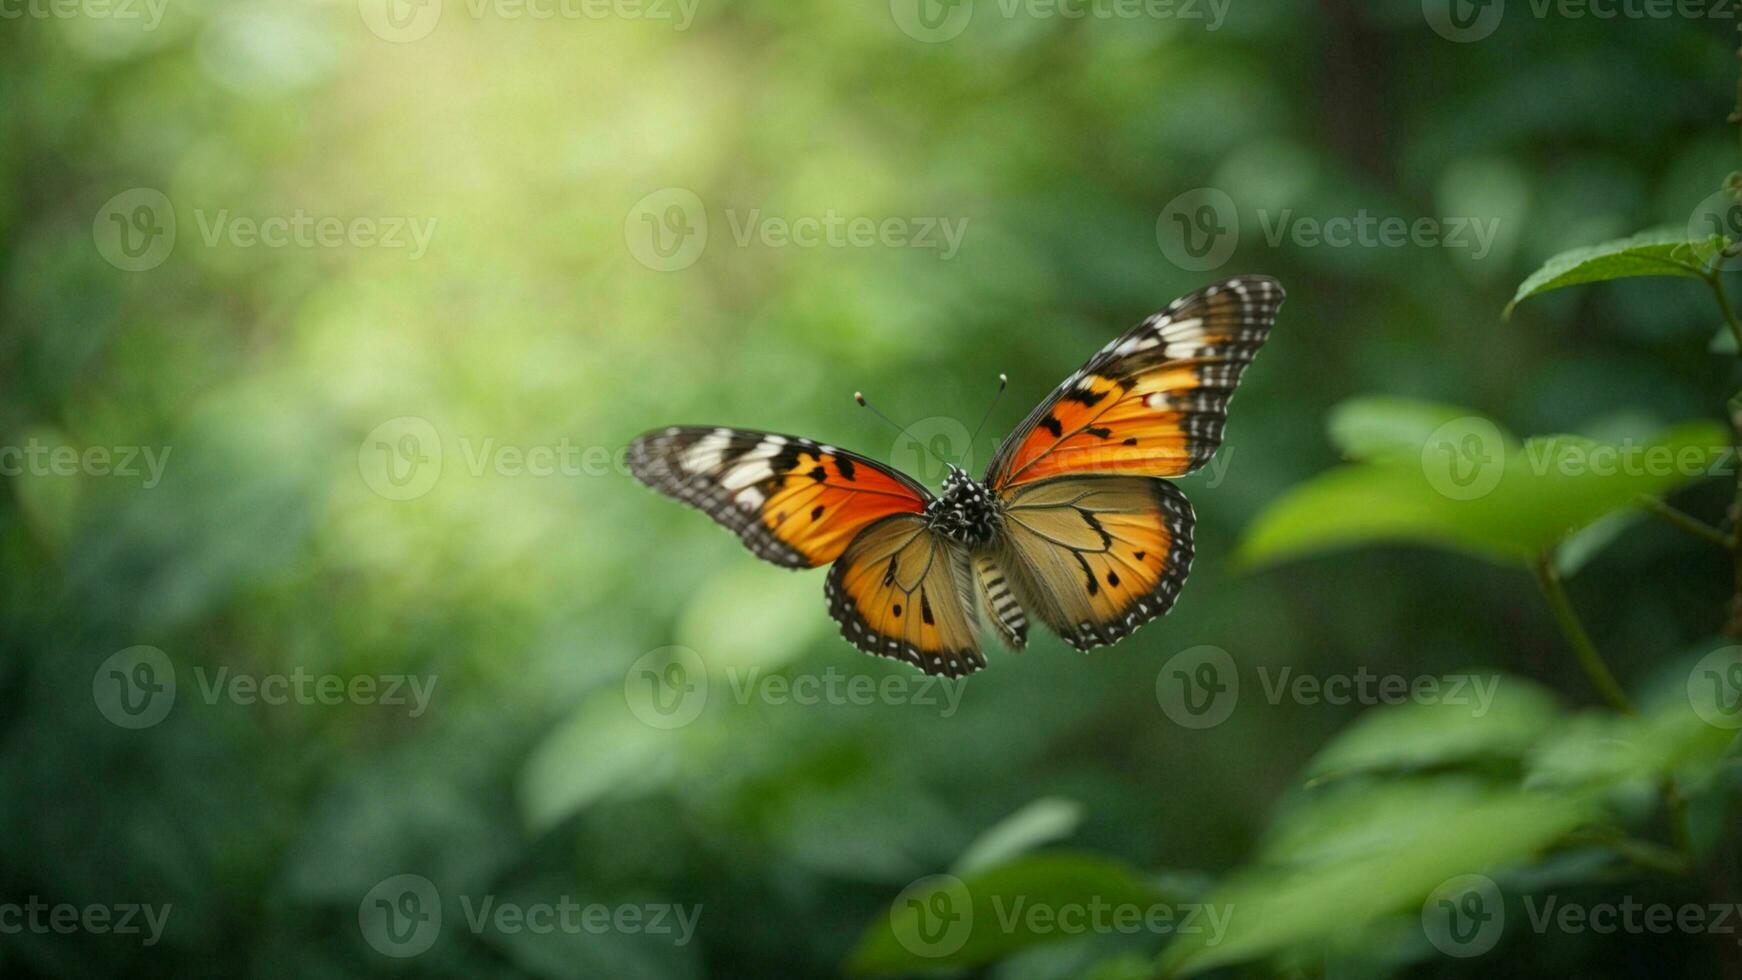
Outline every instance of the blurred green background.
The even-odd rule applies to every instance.
[[[1272,564],[1236,558],[1248,526],[1293,487],[1340,463],[1326,419],[1351,397],[1384,394],[1470,407],[1515,432],[1620,437],[1721,414],[1739,379],[1733,356],[1708,349],[1721,318],[1697,280],[1642,279],[1562,290],[1500,316],[1518,283],[1556,252],[1690,219],[1742,159],[1733,127],[1736,21],[1720,16],[1597,19],[1514,2],[1475,36],[1445,27],[1443,3],[1201,1],[1124,16],[1067,17],[1036,4],[718,2],[523,7],[508,0],[134,0],[7,7],[0,34],[0,443],[20,450],[0,492],[0,902],[170,905],[160,941],[90,929],[0,933],[5,975],[695,977],[919,970],[880,938],[894,898],[919,877],[1052,856],[1054,903],[1097,874],[1182,896],[1239,883],[1281,902],[1227,970],[1250,975],[1734,975],[1736,936],[1508,932],[1486,957],[1441,956],[1414,924],[1427,888],[1375,883],[1398,829],[1438,833],[1410,845],[1500,879],[1512,901],[1545,888],[1576,902],[1737,900],[1732,768],[1707,769],[1693,809],[1695,872],[1650,873],[1557,836],[1594,821],[1564,793],[1488,799],[1536,788],[1494,724],[1472,728],[1481,750],[1425,760],[1411,779],[1342,789],[1317,856],[1348,875],[1304,896],[1257,879],[1332,738],[1393,709],[1263,698],[1265,676],[1503,672],[1530,730],[1607,721],[1526,569],[1416,546],[1347,551]],[[730,537],[624,475],[621,447],[656,425],[711,422],[809,435],[939,478],[918,440],[985,464],[1000,435],[1093,350],[1175,296],[1237,271],[1276,275],[1290,292],[1273,338],[1246,378],[1215,467],[1181,481],[1199,513],[1197,566],[1174,613],[1116,647],[1083,657],[1046,635],[949,693],[844,644],[826,613],[822,576],[758,564]],[[1725,622],[1728,558],[1661,522],[1628,522],[1567,586],[1625,687],[1673,692]],[[1149,975],[1169,935],[1043,936],[952,967],[1002,978]],[[694,934],[473,927],[469,914],[484,897],[513,906],[700,907]],[[1158,671],[1177,654],[1206,644],[1229,652],[1244,690],[1224,723],[1194,730],[1158,705]],[[1328,245],[1290,223],[1366,215],[1440,221],[1438,241]],[[1649,766],[1593,803],[1639,838],[1666,839]],[[795,704],[761,686],[768,679],[890,679],[877,696]],[[1226,194],[1214,255],[1179,254],[1201,187]],[[780,229],[831,215],[875,221],[878,231],[805,248]],[[647,682],[700,671],[705,696],[675,723]],[[380,899],[433,914],[427,944],[381,926]],[[1715,522],[1729,496],[1723,480],[1692,480],[1676,503]],[[1535,819],[1544,832],[1486,857],[1464,853]],[[312,679],[277,705],[227,685]],[[1012,381],[985,434],[965,443],[1002,370]],[[915,431],[899,437],[851,403],[856,388]],[[399,904],[398,875],[433,886],[441,909]],[[322,699],[318,678],[383,687]]]

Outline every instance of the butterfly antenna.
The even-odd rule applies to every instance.
[[[1006,374],[1000,372],[999,379],[999,386],[990,404],[982,417],[969,441],[970,448],[974,443],[998,403],[1008,384],[1008,378]]]
[[[922,441],[912,436],[905,427],[896,422],[867,401],[861,392],[855,391],[854,396],[855,401],[861,406],[869,410],[877,417],[895,429],[901,434],[906,435],[941,463],[950,466],[949,461],[945,460]]]

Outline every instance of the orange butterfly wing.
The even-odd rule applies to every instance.
[[[1220,445],[1229,400],[1247,366],[1267,338],[1284,295],[1281,285],[1269,277],[1251,276],[1228,279],[1180,299],[1109,344],[1064,383],[1004,442],[984,481],[997,490],[1056,476],[1075,474],[1179,476],[1205,464]]]
[[[864,457],[807,439],[720,427],[673,427],[642,435],[628,446],[627,463],[632,474],[656,490],[699,509],[738,535],[756,556],[785,567],[809,568],[835,561],[862,529],[891,514],[921,514],[931,495],[913,480]]]

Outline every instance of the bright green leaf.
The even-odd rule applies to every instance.
[[[1535,437],[1521,447],[1511,446],[1496,425],[1474,414],[1440,427],[1410,456],[1397,455],[1333,469],[1294,488],[1253,520],[1239,554],[1250,565],[1263,565],[1340,548],[1379,543],[1411,543],[1450,548],[1504,564],[1525,563],[1610,514],[1633,507],[1641,495],[1663,493],[1704,476],[1729,453],[1729,434],[1715,422],[1699,421],[1682,424],[1648,439],[1610,445],[1575,436]]]
[[[1554,696],[1539,685],[1526,679],[1491,672],[1419,678],[1410,703],[1368,712],[1321,751],[1305,770],[1308,780],[1320,781],[1376,771],[1420,769],[1486,758],[1520,759],[1556,724],[1562,714]]]
[[[1724,245],[1715,235],[1712,241],[1689,241],[1685,228],[1663,228],[1594,246],[1573,249],[1553,257],[1521,284],[1505,311],[1506,316],[1523,300],[1547,291],[1573,285],[1642,276],[1703,277],[1705,265],[1701,255],[1715,255]]]
[[[971,874],[1006,862],[1041,845],[1061,839],[1071,834],[1084,819],[1085,809],[1079,802],[1059,797],[1044,797],[1031,802],[982,833],[964,852],[954,867],[956,874]]]
[[[1331,442],[1349,460],[1373,460],[1400,456],[1415,458],[1433,434],[1447,424],[1474,414],[1471,410],[1458,406],[1385,395],[1351,397],[1335,406],[1328,415],[1327,430]],[[1503,432],[1502,437],[1510,444],[1512,438]]]
[[[1305,945],[1332,944],[1389,916],[1418,912],[1422,902],[1446,881],[1460,875],[1490,873],[1527,860],[1597,814],[1594,806],[1575,794],[1538,794],[1492,790],[1461,780],[1444,779],[1428,782],[1361,786],[1307,803],[1284,819],[1255,866],[1237,873],[1203,899],[1205,906],[1227,910],[1226,933],[1183,933],[1164,951],[1159,966],[1170,975],[1188,975],[1222,965],[1251,961]]]

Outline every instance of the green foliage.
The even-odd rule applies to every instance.
[[[1521,283],[1506,310],[1507,315],[1523,300],[1554,289],[1633,277],[1658,276],[1704,278],[1711,259],[1731,244],[1720,236],[1698,241],[1688,239],[1686,229],[1665,228],[1594,246],[1576,248],[1553,257]]]
[[[1531,438],[1520,444],[1491,421],[1471,411],[1390,399],[1347,402],[1333,417],[1333,440],[1361,462],[1332,469],[1283,494],[1252,522],[1239,553],[1243,561],[1257,567],[1336,549],[1376,543],[1410,543],[1447,547],[1503,564],[1527,563],[1611,514],[1634,508],[1641,496],[1661,494],[1699,479],[1729,457],[1729,438],[1718,423],[1687,422],[1639,440],[1617,445],[1572,435]],[[1450,420],[1424,433],[1429,423]]]

